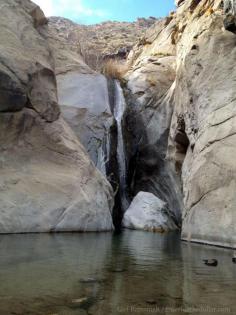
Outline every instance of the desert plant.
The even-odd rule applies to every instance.
[[[110,78],[121,80],[123,80],[122,79],[127,71],[128,71],[128,67],[125,62],[118,59],[109,59],[105,61],[103,66],[102,73],[106,76]]]

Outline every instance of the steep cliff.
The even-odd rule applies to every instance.
[[[144,41],[138,44],[130,54],[128,62],[131,68],[126,76],[127,82],[127,93],[129,101],[129,105],[126,115],[126,123],[127,153],[129,161],[129,181],[132,195],[136,195],[140,191],[147,191],[154,194],[167,203],[179,222],[181,221],[181,217],[182,199],[180,190],[176,179],[171,171],[171,167],[166,159],[169,131],[173,108],[174,83],[175,78],[176,48],[172,41],[172,33],[175,27],[174,20],[164,19],[153,26],[147,33]]]
[[[236,225],[235,174],[236,168],[234,151],[236,140],[234,128],[235,122],[235,72],[232,66],[235,60],[235,49],[236,39],[235,34],[224,29],[224,16],[222,1],[202,1],[198,3],[186,0],[178,10],[177,18],[186,23],[185,29],[178,41],[177,46],[178,51],[177,60],[177,71],[175,95],[175,110],[172,120],[170,136],[170,157],[175,160],[178,150],[174,138],[178,130],[178,118],[182,117],[185,127],[185,131],[190,143],[183,162],[182,173],[184,200],[182,239],[191,240],[227,246],[236,246]]]
[[[130,99],[130,109],[127,113],[127,140],[134,146],[128,150],[132,171],[130,177],[131,188],[134,193],[145,188],[167,202],[178,218],[182,211],[182,239],[224,246],[236,247],[236,218],[235,179],[236,165],[234,157],[236,140],[235,133],[235,109],[236,73],[234,67],[236,47],[235,26],[235,2],[215,0],[177,0],[177,12],[157,23],[147,32],[144,42],[138,44],[129,56],[130,70],[126,77],[128,94]]]
[[[0,233],[35,232],[64,231],[96,231],[111,230],[113,226],[111,216],[113,201],[111,186],[95,167],[75,135],[61,116],[57,98],[57,89],[53,55],[47,37],[47,21],[43,13],[38,7],[28,0],[0,0],[1,21],[0,30],[0,192]]]

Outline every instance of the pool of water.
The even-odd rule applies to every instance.
[[[110,233],[95,234],[54,234],[6,235],[0,236],[0,315],[12,314],[17,315],[91,315],[136,314],[140,315],[155,314],[236,314],[236,264],[232,264],[232,250],[224,249],[180,242],[179,235],[175,233],[164,235],[138,231],[126,231],[118,236]],[[217,258],[219,263],[217,267],[207,267],[201,260],[206,258]]]

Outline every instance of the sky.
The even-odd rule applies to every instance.
[[[46,16],[60,16],[68,18],[78,23],[89,24],[93,24],[108,20],[119,21],[135,21],[139,17],[147,17],[151,16],[160,17],[165,16],[176,7],[174,5],[174,0],[32,0],[42,8]]]

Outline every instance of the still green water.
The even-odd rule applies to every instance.
[[[114,235],[110,233],[95,234],[56,234],[6,235],[0,236],[0,315],[14,314],[19,315],[99,315],[136,314],[140,315],[151,314],[236,314],[236,264],[232,264],[232,251],[230,250],[180,242],[178,234],[161,235],[138,231],[126,231],[120,235]],[[206,258],[217,258],[220,264],[216,267],[207,267],[201,260]]]

